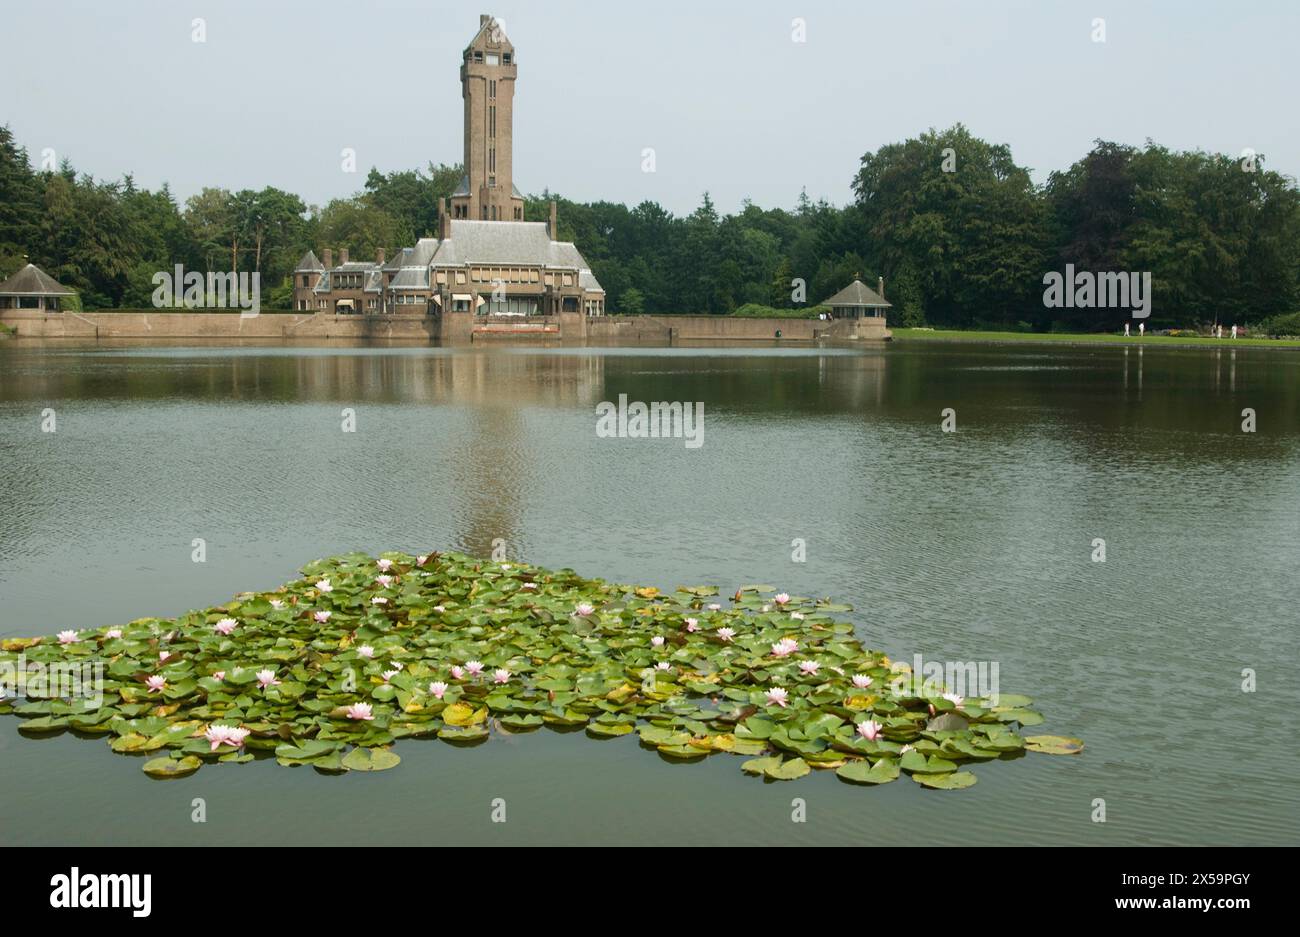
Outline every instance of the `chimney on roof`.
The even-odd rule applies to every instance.
[[[438,235],[439,239],[446,239],[449,235],[449,221],[446,209],[445,198],[439,198],[438,203]]]
[[[556,201],[550,201],[550,213],[548,230],[550,239],[553,241],[558,240],[557,204]]]
[[[340,265],[346,265],[349,261],[348,248],[342,247],[340,250]]]
[[[383,266],[386,259],[386,252],[384,247],[377,248],[376,261],[379,266]]]
[[[884,281],[883,276],[878,278],[878,289],[877,291],[883,301],[885,297],[884,286]]]
[[[333,251],[329,248],[325,248],[323,252],[323,263],[326,270],[329,270],[333,268]]]

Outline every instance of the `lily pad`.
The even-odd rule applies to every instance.
[[[400,757],[395,753],[386,749],[378,748],[354,748],[342,757],[342,766],[350,770],[365,771],[380,771],[396,767],[400,762]]]
[[[1058,736],[1035,736],[1024,739],[1025,750],[1057,755],[1067,755],[1078,754],[1084,747],[1084,743],[1080,739]]]
[[[874,785],[886,783],[896,780],[900,774],[900,769],[898,763],[892,759],[882,758],[873,766],[866,760],[858,760],[847,763],[836,770],[837,777],[850,783]]]
[[[192,755],[188,755],[178,759],[163,757],[155,758],[146,762],[141,768],[149,777],[157,779],[178,779],[194,774],[202,765],[202,760]]]
[[[977,781],[976,776],[968,771],[943,774],[913,774],[912,779],[923,786],[928,788],[946,790],[955,790],[968,788],[974,786]]]
[[[768,765],[764,770],[764,776],[776,780],[794,780],[802,777],[810,773],[811,769],[808,763],[801,758],[792,758],[776,765]]]

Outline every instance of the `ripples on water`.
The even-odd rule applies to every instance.
[[[0,342],[0,634],[44,633],[179,612],[287,580],[305,560],[346,550],[456,548],[486,555],[501,537],[512,555],[609,579],[661,585],[769,581],[798,594],[832,595],[853,602],[860,637],[896,657],[998,661],[1002,691],[1029,693],[1049,719],[1041,731],[1083,736],[1084,756],[977,766],[980,785],[958,795],[922,791],[904,780],[876,791],[852,788],[823,773],[789,786],[741,777],[735,758],[672,766],[627,739],[604,743],[544,732],[461,751],[432,743],[402,743],[403,768],[374,779],[335,779],[263,765],[206,772],[166,787],[144,782],[136,763],[81,739],[19,740],[13,719],[0,720],[0,830],[5,841],[195,841],[186,806],[196,784],[227,819],[200,834],[217,843],[246,839],[390,842],[1067,842],[1096,843],[1294,842],[1300,824],[1295,755],[1282,720],[1294,702],[1296,584],[1300,543],[1300,356],[1283,352],[896,345],[884,351],[793,349],[493,349],[78,346]],[[704,401],[705,446],[689,451],[677,440],[597,440],[593,407],[622,393],[631,399]],[[384,784],[375,814],[355,818],[357,784]],[[507,796],[511,822],[489,831],[487,800]],[[792,797],[808,800],[808,824],[789,822]],[[39,433],[41,408],[57,410],[58,434]],[[1242,667],[1258,670],[1259,692],[1240,693]],[[1260,415],[1255,436],[1238,431],[1244,406]],[[958,433],[939,432],[942,408],[956,408]],[[207,540],[208,563],[189,562],[193,537]],[[791,539],[807,539],[807,563],[791,563]],[[1090,562],[1093,537],[1106,539],[1107,563]],[[356,410],[357,433],[340,432],[343,407]],[[1108,823],[1089,821],[1097,797],[1107,800]],[[68,794],[55,818],[46,805]]]

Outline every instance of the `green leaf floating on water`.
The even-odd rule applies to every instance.
[[[1056,736],[1033,736],[1025,739],[1025,749],[1031,751],[1050,754],[1078,754],[1084,747],[1084,743],[1080,739]]]
[[[968,788],[974,786],[977,781],[977,777],[968,771],[943,774],[912,774],[913,780],[927,788],[946,790],[956,790]]]
[[[397,766],[400,762],[400,756],[386,749],[379,749],[355,748],[342,758],[342,765],[350,770],[369,771],[377,771],[389,769]]]
[[[830,616],[851,610],[828,599],[781,595],[769,584],[743,586],[725,601],[714,586],[680,586],[673,592],[586,579],[571,571],[485,561],[457,553],[371,556],[355,553],[314,561],[278,591],[239,594],[231,602],[168,619],[148,618],[60,637],[0,639],[0,669],[25,657],[47,667],[102,664],[102,700],[95,706],[18,681],[18,696],[0,701],[0,714],[18,715],[22,734],[35,738],[70,731],[125,755],[156,754],[142,766],[151,778],[181,778],[206,765],[244,764],[273,753],[279,766],[311,766],[324,774],[387,770],[401,763],[392,746],[439,738],[460,758],[493,735],[526,731],[579,732],[613,745],[633,744],[686,765],[717,753],[741,757],[743,772],[774,780],[797,780],[820,766],[852,784],[886,784],[905,772],[923,786],[951,790],[972,785],[976,777],[958,766],[1006,760],[1026,751],[1073,755],[1084,747],[1078,739],[1054,736],[1020,737],[1018,727],[1043,721],[1026,696],[924,698],[895,692],[891,660],[854,640],[852,624]]]
[[[155,758],[145,763],[142,769],[146,774],[155,779],[172,779],[183,778],[196,772],[201,767],[202,763],[199,758],[192,756],[186,756],[179,759],[164,757]]]
[[[835,774],[840,778],[851,783],[874,785],[887,783],[897,779],[900,775],[899,763],[891,759],[882,758],[872,766],[866,759],[849,762],[837,769]]]
[[[802,777],[810,773],[811,769],[807,762],[800,758],[791,758],[779,764],[770,764],[764,768],[764,776],[776,780],[794,780]]]

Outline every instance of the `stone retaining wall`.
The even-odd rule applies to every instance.
[[[79,313],[0,309],[0,322],[16,330],[18,337],[69,338],[319,339],[342,338],[348,339],[371,338],[434,341],[451,344],[475,341],[493,327],[511,325],[508,316],[485,320],[468,313],[444,313],[439,316],[266,313],[246,319],[235,313],[126,311]],[[891,337],[882,319],[840,320],[747,318],[723,316],[609,316],[589,318],[577,313],[547,318],[546,329],[533,336],[521,331],[511,336],[520,341],[558,337],[568,341],[671,343],[678,341],[814,341],[820,339],[885,340]],[[541,320],[529,317],[527,324],[531,326]]]

